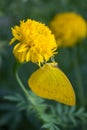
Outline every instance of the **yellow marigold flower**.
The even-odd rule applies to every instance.
[[[86,21],[79,15],[73,12],[70,12],[66,13],[61,13],[56,15],[50,23],[50,27],[55,35],[57,43],[59,46],[63,46],[68,47],[66,46],[71,46],[75,45],[78,41],[85,37],[86,37],[86,29],[87,29],[86,25]]]
[[[41,65],[39,64],[49,60],[49,58],[53,56],[56,52],[55,51],[57,48],[57,46],[54,35],[53,35],[48,27],[41,23],[30,19],[26,20],[28,21],[20,21],[20,25],[13,28],[12,29],[13,38],[11,39],[10,44],[11,44],[17,40],[18,42],[14,47],[13,52],[17,59],[21,62],[26,62],[30,61],[35,63],[39,63],[37,64]]]
[[[65,104],[72,106],[75,105],[75,100],[76,100],[74,91],[72,86],[69,80],[66,76],[59,68],[60,67],[58,67],[56,62],[52,62],[54,63],[47,63],[43,65],[44,66],[40,68],[33,73],[30,77],[28,81],[28,83],[32,91],[39,96],[47,99],[51,99],[62,103]]]

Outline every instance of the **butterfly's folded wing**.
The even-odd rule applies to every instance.
[[[33,73],[29,79],[29,82],[28,80],[31,90],[39,96],[45,98],[54,100],[68,105],[75,105],[75,96],[73,88],[70,82],[64,73],[57,67],[50,65],[50,63],[45,65],[43,65],[45,66],[39,69],[35,72]]]

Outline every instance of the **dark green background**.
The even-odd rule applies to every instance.
[[[12,94],[15,92],[22,93],[13,73],[13,71],[15,59],[12,52],[12,47],[14,46],[9,46],[9,42],[12,37],[11,31],[11,27],[15,25],[19,25],[19,21],[25,19],[29,18],[37,20],[46,24],[48,26],[50,21],[56,13],[67,12],[73,11],[81,15],[86,21],[87,19],[87,0],[0,0],[0,130],[20,130],[18,129],[25,130],[41,130],[41,124],[39,120],[33,114],[31,115],[26,115],[26,111],[20,111],[16,110],[16,102],[8,101],[3,99],[3,96],[7,95]],[[77,98],[77,108],[82,107],[86,108],[85,109],[86,111],[87,107],[87,39],[85,38],[82,42],[81,44],[76,45],[77,53],[77,57],[80,71],[82,79],[84,92],[84,99],[85,103],[84,106],[80,103],[77,86],[77,80],[75,76],[75,71],[74,64],[73,59],[74,61],[73,54],[73,50],[70,48],[62,48],[58,50],[58,54],[55,58],[55,60],[59,63],[59,67],[64,71],[69,78],[75,90]],[[20,71],[20,76],[27,89],[28,89],[27,80],[32,72],[34,72],[38,67],[38,66],[32,63],[22,64]],[[73,128],[69,128],[69,130],[76,130],[74,129],[82,130],[87,127],[85,122],[85,126],[84,123],[80,128],[80,124]],[[87,119],[84,121],[87,122]]]

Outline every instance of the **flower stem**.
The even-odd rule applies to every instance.
[[[29,97],[29,95],[26,89],[25,88],[25,87],[21,81],[18,74],[18,69],[17,71],[16,69],[15,74],[17,81],[19,84],[21,88],[27,97],[28,95]]]
[[[28,89],[28,91],[27,91],[20,78],[18,72],[18,66],[15,70],[15,74],[17,81],[21,88],[25,96],[25,99],[32,104],[32,105],[37,112],[39,112],[39,109],[35,100],[34,97],[31,96]]]
[[[84,89],[83,85],[82,78],[79,66],[77,54],[77,48],[75,47],[73,47],[73,61],[75,72],[76,80],[77,84],[77,88],[79,100],[81,106],[85,106],[85,102],[84,93]]]
[[[25,97],[29,102],[30,100],[30,103],[35,107],[33,108],[37,109],[35,105],[35,103],[34,98],[30,95],[29,94],[29,90],[27,91],[20,78],[18,72],[18,67],[15,71],[15,75],[18,83],[20,86],[22,90],[25,95]]]

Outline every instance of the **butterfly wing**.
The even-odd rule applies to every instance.
[[[29,84],[32,91],[38,95],[38,96],[49,99],[52,99],[59,102],[69,105],[75,105],[75,96],[73,88],[70,82],[64,73],[57,67],[52,63],[48,63],[50,64],[46,64],[41,68],[37,70],[37,71],[32,74],[28,81]]]

